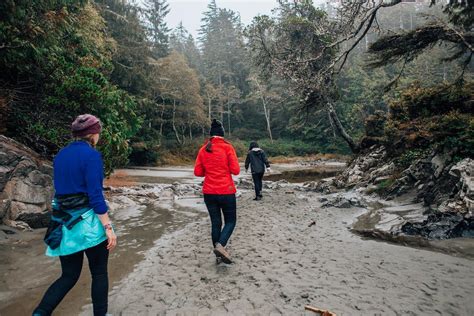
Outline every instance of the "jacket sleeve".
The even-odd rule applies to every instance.
[[[85,166],[85,177],[88,197],[90,206],[91,206],[96,214],[105,214],[108,209],[103,193],[103,176],[104,172],[102,159],[100,153],[96,151],[94,151],[87,160]]]
[[[248,170],[250,163],[250,158],[249,154],[247,154],[245,162],[245,169]]]
[[[263,160],[266,167],[266,168],[270,168],[270,164],[264,151],[263,153]]]
[[[202,162],[202,149],[201,149],[198,154],[196,160],[194,168],[194,175],[200,177],[204,177],[205,175],[205,171],[204,166]]]
[[[230,145],[229,147],[228,154],[228,159],[229,167],[231,174],[236,175],[238,175],[240,172],[240,167],[236,153],[234,148]]]

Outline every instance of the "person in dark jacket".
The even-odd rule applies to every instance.
[[[262,182],[265,170],[270,171],[270,165],[266,156],[265,152],[258,146],[257,142],[251,142],[249,148],[245,163],[245,168],[247,172],[250,165],[253,180],[255,189],[256,196],[254,200],[262,200]]]

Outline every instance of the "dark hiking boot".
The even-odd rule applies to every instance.
[[[232,262],[232,261],[229,254],[226,250],[220,243],[216,243],[214,250],[215,255],[221,258],[223,262],[227,264],[231,264]]]

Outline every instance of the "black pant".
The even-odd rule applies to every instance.
[[[261,194],[263,185],[262,181],[263,179],[264,173],[252,173],[252,176],[254,184],[256,197],[260,197],[263,195]]]
[[[211,234],[213,246],[219,242],[222,246],[226,245],[236,225],[236,199],[235,194],[218,195],[216,194],[204,194],[204,200],[206,205],[211,219]],[[224,217],[224,226],[222,229],[222,218],[221,211]]]
[[[62,269],[62,275],[49,287],[40,303],[33,313],[33,315],[50,315],[76,283],[81,273],[83,262],[84,251],[87,256],[92,279],[91,295],[93,304],[94,316],[102,316],[107,313],[108,305],[108,278],[107,267],[109,251],[106,249],[107,241],[106,241],[94,247],[66,256],[60,256],[60,260]]]

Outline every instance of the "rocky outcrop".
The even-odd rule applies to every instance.
[[[355,190],[369,194],[376,192],[389,200],[405,196],[414,203],[421,203],[425,209],[426,218],[422,221],[410,221],[410,216],[404,219],[396,230],[400,233],[421,235],[430,238],[444,238],[474,236],[474,160],[468,158],[455,162],[450,153],[433,151],[411,162],[407,168],[402,168],[397,161],[398,157],[390,156],[384,146],[376,145],[354,159],[343,173],[334,179],[332,183],[336,188],[355,188]]]
[[[456,203],[456,199],[462,203],[466,206],[466,210],[472,215],[474,214],[474,160],[468,158],[459,162],[455,165],[449,170],[449,175],[454,177],[456,179],[460,179],[457,184],[458,186],[458,192],[453,202]],[[455,208],[448,205],[448,209],[451,208]]]
[[[0,134],[0,221],[10,226],[24,229],[45,227],[47,225],[49,218],[48,212],[51,207],[51,200],[53,195],[52,178],[53,171],[50,163],[42,159],[37,153],[15,141]]]
[[[372,146],[366,154],[357,156],[349,165],[340,176],[335,178],[334,183],[338,188],[359,187],[367,186],[375,181],[379,177],[390,175],[393,171],[394,167],[392,162],[380,163],[387,161],[387,152],[383,146]]]

